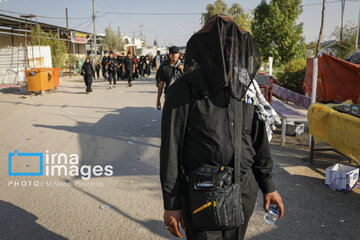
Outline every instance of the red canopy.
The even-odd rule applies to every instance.
[[[334,100],[340,102],[342,102],[351,99],[355,103],[359,102],[360,94],[360,65],[351,63],[334,57],[326,54],[322,54],[322,55],[318,57],[318,69],[317,102]],[[307,59],[307,65],[305,78],[303,86],[303,90],[305,95],[307,94],[311,97],[312,87],[313,61],[312,57],[311,59]]]

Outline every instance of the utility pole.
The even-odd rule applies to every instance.
[[[60,48],[57,49],[58,57],[58,66],[56,67],[61,67],[61,61],[60,52]],[[60,32],[58,27],[57,29],[57,45],[59,43],[60,39]]]
[[[140,31],[140,43],[142,48],[143,46],[142,42],[143,40],[143,35],[142,28],[145,26],[142,24],[139,25]]]
[[[143,35],[142,28],[145,26],[142,24],[139,25],[140,31],[140,39],[142,40]]]
[[[70,60],[70,52],[69,37],[69,33],[68,18],[68,10],[66,7],[66,19],[67,35],[67,43],[68,55],[68,59]],[[71,69],[71,65],[70,61],[69,62],[69,75],[71,79],[72,76]]]
[[[326,0],[323,0],[322,16],[321,21],[321,26],[319,34],[319,36],[316,49],[315,56],[316,58],[319,52],[321,41],[324,25],[324,20],[325,10]]]
[[[345,0],[341,0],[341,22],[340,37],[340,41],[344,40],[343,39],[343,24],[344,12],[345,4]]]
[[[356,50],[357,50],[359,46],[360,34],[360,8],[359,6],[358,21],[357,26],[357,30],[356,45]]]
[[[96,0],[92,0],[93,16],[93,53],[94,58],[93,63],[95,63],[97,58],[97,45],[96,38],[95,21],[95,6],[94,1]]]

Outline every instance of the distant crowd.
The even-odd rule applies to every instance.
[[[95,63],[94,68],[91,63],[90,58],[87,58],[81,69],[81,74],[84,78],[87,93],[92,92],[91,86],[92,84],[92,79],[96,77],[96,75],[99,80],[100,76],[100,69],[103,78],[110,83],[110,88],[115,87],[117,80],[128,80],[128,86],[131,87],[133,79],[149,77],[152,71],[156,70],[156,73],[161,65],[168,64],[170,61],[169,54],[161,54],[159,50],[156,56],[147,55],[135,56],[129,51],[126,56],[115,55],[111,50],[107,56],[103,56],[102,60]],[[183,65],[184,58],[184,54],[179,54],[179,59]]]

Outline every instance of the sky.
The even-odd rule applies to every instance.
[[[103,33],[106,27],[110,25],[116,32],[119,27],[121,32],[131,37],[133,36],[138,37],[141,31],[146,38],[147,45],[152,45],[155,39],[161,45],[171,46],[172,45],[184,46],[193,33],[201,28],[201,13],[205,11],[207,4],[215,2],[214,0],[132,0],[95,0],[96,30],[97,33]],[[69,19],[69,27],[75,29],[89,32],[93,32],[92,19],[92,0],[0,0],[0,13],[15,16],[19,15],[3,12],[1,10],[38,15],[38,21],[61,26],[66,26],[65,13],[65,8],[68,7]],[[303,0],[303,12],[297,21],[304,23],[303,33],[306,42],[315,41],[318,37],[320,28],[322,5],[322,0]],[[335,27],[340,25],[341,17],[341,5],[340,0],[328,0],[325,13],[324,40],[331,40],[331,34]],[[344,18],[345,24],[349,21],[356,23],[358,18],[360,4],[360,0],[346,0]],[[224,0],[229,6],[234,3],[238,3],[246,10],[253,10],[262,0]],[[168,15],[134,15],[130,13],[193,13],[195,14],[170,16]]]

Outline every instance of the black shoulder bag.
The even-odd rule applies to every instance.
[[[205,165],[188,174],[187,177],[191,215],[191,222],[192,226],[200,230],[204,230],[215,231],[231,229],[239,227],[244,221],[242,206],[240,178],[240,161],[242,122],[242,103],[233,98],[230,98],[230,103],[235,105],[235,136],[233,141],[234,151],[234,168],[226,166],[215,166]]]

